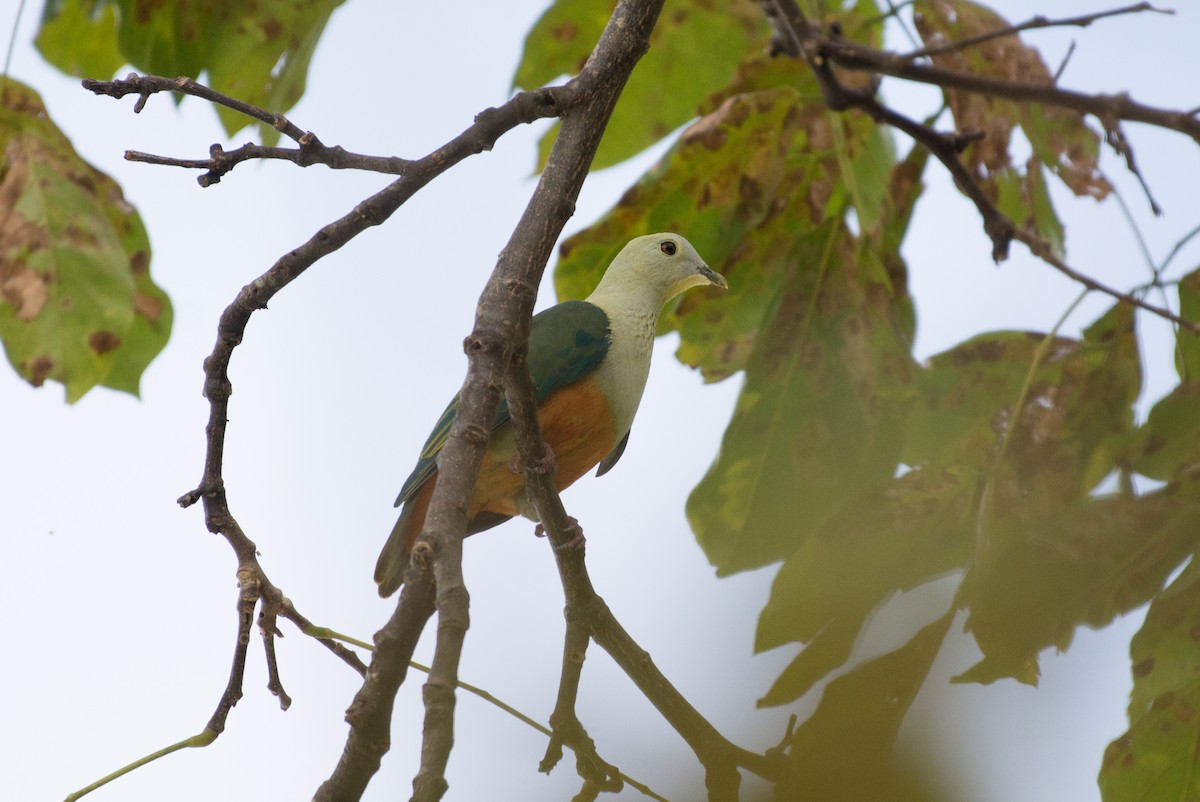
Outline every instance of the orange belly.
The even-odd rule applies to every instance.
[[[611,414],[607,401],[593,381],[586,378],[551,394],[539,405],[538,415],[543,437],[554,453],[554,483],[560,491],[569,486],[600,462],[616,445],[618,435],[613,431]],[[511,515],[521,514],[524,501],[524,477],[516,459],[516,449],[511,427],[507,425],[494,433],[482,463],[470,511],[471,518],[482,511]]]

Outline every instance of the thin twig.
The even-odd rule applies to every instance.
[[[1073,40],[1069,45],[1066,53],[1063,57],[1058,67],[1054,73],[1052,79],[1053,84],[1058,84],[1076,50],[1076,44]]]
[[[1053,27],[1087,27],[1099,20],[1115,16],[1149,12],[1172,15],[1174,11],[1167,9],[1158,9],[1146,1],[1135,5],[1068,18],[1050,19],[1042,15],[1038,15],[1022,23],[1000,28],[963,39],[925,47],[899,56],[905,59],[914,60],[948,53],[961,51],[997,38],[1016,35],[1024,31]]]
[[[850,70],[871,72],[951,89],[958,89],[1020,102],[1031,102],[1070,109],[1095,116],[1100,119],[1115,119],[1143,123],[1184,133],[1200,144],[1200,120],[1194,112],[1158,108],[1135,101],[1126,93],[1093,95],[1057,87],[1053,83],[1035,84],[949,69],[912,61],[896,54],[889,53],[844,40],[831,38],[808,27],[805,33],[805,47],[824,59],[832,60],[839,66]]]
[[[160,76],[141,76],[131,72],[123,79],[112,81],[101,81],[93,79],[84,79],[81,86],[94,93],[119,99],[131,94],[139,95],[134,109],[135,113],[140,113],[149,97],[155,93],[166,92],[195,96],[225,107],[270,126],[283,135],[300,144],[304,136],[310,136],[289,121],[285,115],[268,111],[212,89],[186,76],[171,78]]]
[[[211,145],[209,159],[186,159],[156,155],[133,150],[126,151],[124,156],[127,161],[207,171],[196,179],[203,188],[217,183],[238,164],[253,159],[286,160],[303,167],[319,163],[333,169],[355,169],[400,176],[412,164],[408,160],[395,157],[381,157],[349,152],[340,147],[313,147],[311,143],[298,149],[266,146],[248,143],[232,151],[226,151],[218,144]]]
[[[1133,151],[1118,120],[1101,120],[1105,130],[1105,140],[1116,153],[1124,158],[1128,170],[1139,182],[1155,216],[1161,216],[1163,211],[1154,198],[1147,182],[1137,165]]]
[[[1128,293],[1118,290],[1072,268],[1056,255],[1048,242],[1034,231],[1022,227],[1014,232],[1014,239],[1026,244],[1034,255],[1086,288],[1108,295],[1119,301],[1144,310],[1176,324],[1194,334],[1200,335],[1200,322],[1186,319],[1168,309],[1157,306]]]

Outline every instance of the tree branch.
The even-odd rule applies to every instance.
[[[210,159],[184,159],[162,156],[131,150],[125,152],[125,160],[158,165],[207,170],[196,179],[203,188],[220,182],[221,178],[239,163],[254,159],[267,159],[286,160],[303,167],[318,163],[334,169],[359,169],[394,175],[401,175],[412,164],[408,160],[392,157],[381,157],[352,153],[340,147],[313,146],[318,141],[314,138],[303,143],[300,149],[270,147],[249,143],[231,151],[225,151],[219,143],[210,146]]]
[[[461,543],[467,520],[467,508],[509,362],[516,347],[527,339],[530,316],[544,268],[561,230],[574,211],[573,207],[615,103],[636,63],[649,47],[649,40],[663,0],[621,0],[578,77],[566,84],[579,102],[564,115],[562,127],[531,200],[498,261],[479,302],[474,330],[464,343],[469,365],[455,422],[439,458],[439,474],[418,548],[429,549],[437,591],[438,635],[431,673],[425,688],[427,711],[421,768],[414,782],[414,800],[438,800],[446,788],[444,771],[453,737],[453,708],[458,659],[468,620],[469,599],[461,574]],[[419,559],[409,568],[409,576],[420,571]]]
[[[207,529],[224,537],[237,556],[239,626],[229,680],[203,733],[181,745],[207,745],[223,731],[227,717],[242,695],[244,670],[255,606],[261,603],[260,622],[269,673],[269,686],[285,708],[290,701],[282,687],[274,654],[277,615],[284,615],[302,627],[309,624],[270,581],[258,561],[256,545],[244,534],[230,510],[223,482],[223,460],[229,400],[232,388],[227,372],[234,349],[240,344],[251,315],[318,260],[338,249],[369,227],[382,223],[409,198],[436,177],[465,158],[490,149],[499,137],[518,125],[545,117],[559,116],[572,101],[572,91],[562,86],[520,93],[500,107],[483,110],[464,132],[418,161],[405,162],[402,176],[336,221],[323,227],[307,242],[279,259],[270,269],[242,289],[220,318],[215,347],[204,363],[204,394],[210,405],[205,462],[200,485],[179,498],[180,506],[189,507],[202,499]],[[209,99],[264,120],[301,144],[302,151],[319,143],[314,136],[302,132],[280,115],[273,115],[215,92],[191,80],[130,76],[125,81],[109,82],[84,81],[85,87],[96,93],[120,98],[134,92],[141,96],[134,110],[139,112],[148,96],[158,91],[177,91]],[[380,676],[394,679],[396,669],[384,649],[385,671],[367,677],[364,706],[374,711],[381,709],[376,697],[389,694],[387,681],[380,685]],[[367,716],[369,724],[351,732],[351,758],[375,752],[378,766],[378,740],[372,740],[374,720]],[[322,640],[328,648],[353,667],[361,671],[361,661],[344,647]],[[409,618],[419,617],[420,604],[412,601],[406,608]],[[357,772],[363,787],[375,769]],[[387,626],[380,632],[385,641],[393,635]],[[399,668],[401,680],[407,667],[407,657]],[[428,614],[416,628],[418,635]]]
[[[575,529],[563,507],[551,476],[534,468],[546,456],[534,401],[534,384],[523,361],[519,370],[515,363],[507,378],[509,408],[521,461],[526,467],[525,481],[526,493],[534,505],[551,542],[563,587],[568,624],[581,626],[613,659],[692,749],[706,771],[710,800],[736,800],[740,779],[737,768],[741,766],[767,779],[777,778],[780,772],[775,760],[738,747],[727,740],[680,694],[617,620],[592,584],[586,568],[584,549],[573,545]]]
[[[783,34],[782,43],[786,53],[806,59],[817,78],[827,105],[835,112],[857,107],[878,121],[903,131],[931,152],[950,172],[959,188],[975,205],[982,219],[984,229],[993,244],[993,259],[1000,261],[1007,258],[1010,243],[1014,238],[1027,245],[1035,256],[1089,289],[1104,293],[1119,301],[1143,309],[1200,335],[1200,323],[1187,320],[1169,310],[1108,286],[1072,268],[1053,252],[1049,244],[1035,232],[1021,228],[998,208],[958,157],[963,138],[947,136],[890,109],[878,100],[874,84],[862,90],[847,88],[838,80],[822,45],[810,46],[817,35],[793,0],[771,0],[773,11],[770,15]],[[1131,170],[1141,180],[1130,151],[1121,136],[1118,151],[1124,154]],[[1120,129],[1114,118],[1103,122],[1110,133]],[[853,46],[864,52],[869,49]]]
[[[390,746],[390,727],[396,692],[406,676],[410,661],[420,636],[434,609],[434,588],[428,572],[420,572],[405,583],[396,608],[388,622],[374,637],[375,648],[364,682],[345,714],[350,730],[345,748],[332,774],[318,789],[313,798],[314,802],[339,802],[359,799]]]
[[[151,95],[161,92],[169,92],[199,97],[217,105],[223,106],[270,126],[283,135],[299,143],[305,133],[292,123],[282,114],[270,112],[212,89],[187,76],[172,78],[160,76],[140,76],[135,73],[129,73],[124,80],[108,81],[84,79],[81,86],[98,95],[104,95],[119,99],[131,94],[137,94],[139,98],[134,107],[134,113],[140,113]]]
[[[379,157],[349,152],[339,146],[325,146],[314,133],[302,131],[281,114],[272,113],[222,94],[186,77],[171,79],[158,76],[140,76],[132,72],[124,80],[111,81],[83,80],[83,87],[96,94],[119,98],[132,94],[140,95],[134,111],[139,114],[150,94],[167,91],[197,96],[228,107],[268,124],[297,143],[300,149],[273,148],[252,144],[227,152],[218,144],[211,145],[209,159],[191,160],[127,151],[126,160],[208,170],[197,179],[203,188],[219,182],[221,177],[242,161],[265,158],[289,160],[300,166],[323,164],[334,169],[357,169],[408,176],[418,189],[434,177],[467,156],[490,149],[498,138],[516,125],[547,117],[561,116],[562,109],[570,104],[569,92],[564,87],[553,87],[520,93],[499,108],[487,109],[477,115],[473,126],[446,145],[422,159],[413,161],[392,157]]]
[[[850,70],[867,71],[947,88],[959,89],[1017,101],[1039,103],[1071,109],[1095,116],[1103,122],[1110,120],[1124,120],[1138,122],[1184,133],[1200,144],[1200,120],[1194,111],[1162,109],[1137,102],[1126,93],[1093,95],[1060,88],[1052,83],[1038,85],[947,69],[911,61],[905,56],[877,50],[852,42],[827,36],[806,25],[802,41],[805,49]],[[782,0],[782,6],[795,5],[791,0]]]

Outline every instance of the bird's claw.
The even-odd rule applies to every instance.
[[[581,548],[585,545],[586,541],[583,530],[577,519],[569,515],[567,519],[568,523],[567,532],[575,532],[571,539],[555,547],[565,550]],[[538,537],[545,537],[547,531],[541,522],[536,524],[534,534]]]
[[[541,475],[554,474],[557,469],[556,457],[554,451],[547,442],[544,446],[544,453],[542,459],[532,465],[531,468],[534,473]],[[524,468],[519,455],[512,457],[508,464],[508,469],[514,474],[519,474],[523,472]]]

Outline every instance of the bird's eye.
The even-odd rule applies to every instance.
[[[661,242],[659,246],[661,251],[668,256],[672,256],[676,254],[677,250],[676,244],[673,241],[668,240]]]

